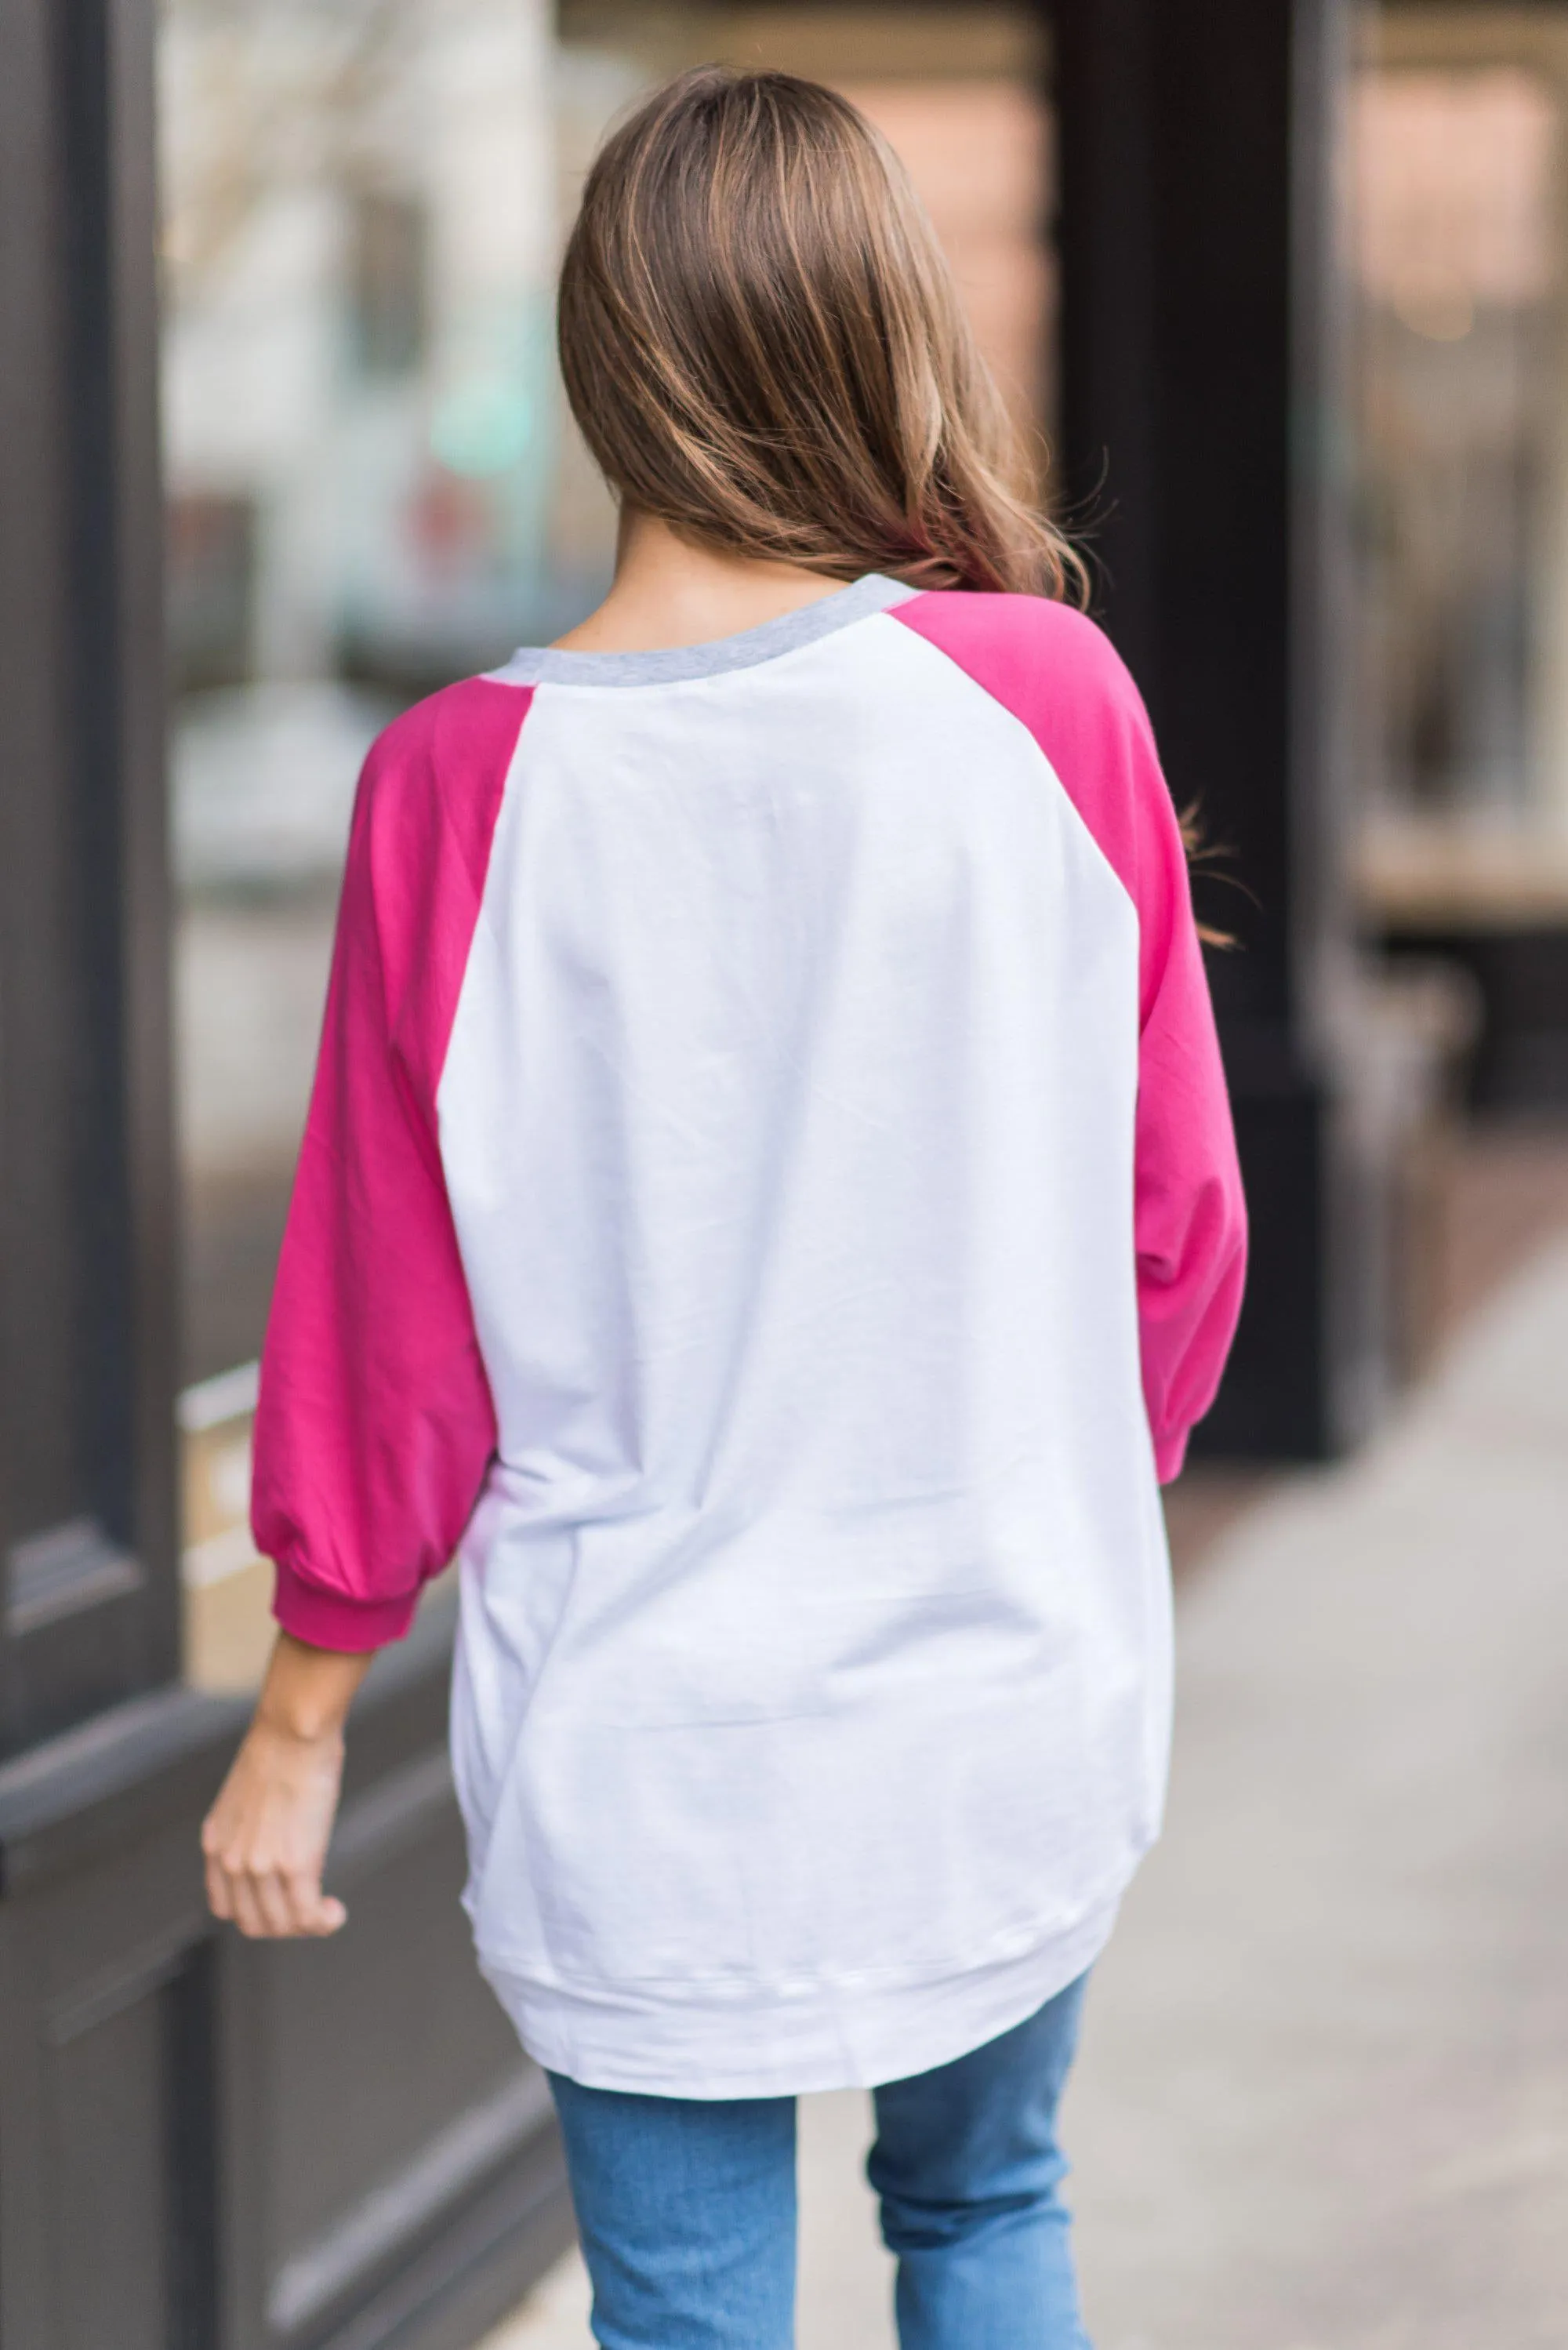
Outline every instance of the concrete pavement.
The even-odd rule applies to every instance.
[[[1096,2350],[1564,2350],[1568,2343],[1568,1246],[1539,1257],[1469,1328],[1445,1366],[1356,1462],[1287,1481],[1233,1527],[1182,1591],[1178,1744],[1167,1836],[1134,1887],[1090,2002],[1086,2044],[1066,2113],[1087,2308]],[[801,2350],[888,2350],[888,2272],[857,2166],[866,2140],[866,2101],[854,2095],[805,2101]],[[588,2350],[586,2286],[568,2261],[487,2350]]]

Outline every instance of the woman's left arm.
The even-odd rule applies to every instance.
[[[343,1905],[322,1892],[322,1873],[339,1794],[347,1712],[374,1652],[408,1633],[423,1585],[449,1563],[475,1502],[496,1440],[494,1417],[444,1185],[434,1099],[479,903],[481,848],[446,820],[437,752],[442,727],[454,741],[471,824],[492,823],[521,716],[517,695],[479,681],[416,707],[378,740],[362,776],[346,866],[322,1043],[264,1349],[255,1426],[252,1523],[257,1550],[275,1565],[278,1634],[254,1720],[202,1835],[211,1907],[249,1935],[326,1935],[343,1924]]]

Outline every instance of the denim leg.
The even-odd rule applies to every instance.
[[[794,2098],[702,2101],[599,2090],[552,2074],[550,2081],[562,2126],[575,2209],[594,2293],[592,2326],[602,2350],[793,2350],[796,2245],[795,2106]]]
[[[950,2064],[880,2087],[876,2094],[877,2134],[867,2168],[881,2201],[883,2237],[898,2259],[897,2309],[901,2350],[1089,2350],[1079,2310],[1067,2212],[1056,2191],[1066,2168],[1054,2137],[1057,2106],[1075,2048],[1085,1976],[1068,1987],[1024,2023]]]

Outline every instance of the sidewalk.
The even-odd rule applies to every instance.
[[[1539,1257],[1483,1315],[1395,1426],[1348,1468],[1291,1479],[1236,1524],[1182,1592],[1178,1750],[1167,1837],[1136,1884],[1091,2000],[1087,2043],[1067,2115],[1088,2314],[1097,2350],[1562,2350],[1568,2338],[1568,1245]],[[856,2166],[865,2145],[865,2100],[845,2095],[804,2103],[802,2350],[889,2350],[886,2270]],[[586,2287],[567,2262],[486,2350],[587,2350]]]

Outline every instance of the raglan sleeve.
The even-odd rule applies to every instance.
[[[1237,1325],[1245,1278],[1248,1226],[1230,1107],[1208,982],[1193,911],[1185,845],[1141,700],[1123,671],[1116,728],[1133,833],[1126,863],[1138,913],[1140,942],[1140,1025],[1135,1167],[1135,1237],[1142,1377],[1158,1473],[1168,1483],[1182,1468],[1189,1432],[1213,1402]]]
[[[448,1564],[476,1500],[495,1443],[495,1422],[442,1174],[435,1120],[434,1084],[476,910],[475,879],[444,826],[426,750],[404,725],[374,747],[360,781],[348,852],[320,1049],[264,1349],[254,1436],[252,1524],[258,1550],[275,1564],[275,1615],[285,1628],[315,1647],[363,1652],[403,1637],[423,1585]]]
[[[1168,1482],[1180,1471],[1189,1431],[1213,1401],[1237,1323],[1245,1277],[1246,1217],[1229,1103],[1204,964],[1191,905],[1185,848],[1144,705],[1132,677],[1103,630],[1082,612],[1050,598],[961,592],[924,594],[897,607],[891,617],[940,649],[1027,728],[1133,903],[1137,925],[1139,1029],[1134,1180],[1134,1236],[1142,1381],[1158,1477]]]

